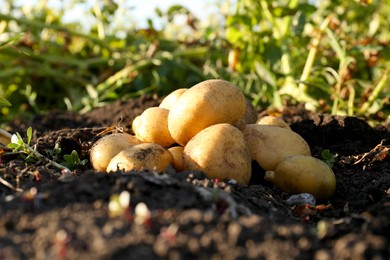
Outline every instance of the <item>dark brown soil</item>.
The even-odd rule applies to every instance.
[[[371,127],[363,119],[310,113],[299,107],[288,107],[281,113],[292,129],[304,137],[311,147],[313,156],[320,158],[322,150],[327,149],[337,157],[333,167],[337,181],[336,194],[328,201],[317,201],[317,206],[286,204],[289,196],[263,180],[264,171],[257,165],[253,165],[254,171],[250,186],[242,186],[230,181],[225,182],[209,179],[201,172],[177,172],[170,170],[166,173],[138,172],[108,174],[95,172],[89,163],[77,166],[71,173],[62,172],[41,162],[27,162],[14,155],[3,153],[0,158],[0,259],[245,259],[390,259],[390,133],[386,125]],[[29,125],[34,129],[34,142],[38,151],[46,155],[58,142],[63,154],[69,154],[75,149],[82,159],[88,159],[90,146],[98,138],[97,134],[109,126],[119,126],[130,132],[131,120],[146,108],[158,104],[159,100],[151,98],[142,98],[105,106],[86,114],[81,114],[59,111],[37,116],[30,122],[13,121],[9,130],[23,134]],[[108,208],[110,197],[126,190],[131,194],[130,207],[118,216],[112,216],[113,211]],[[133,211],[140,202],[146,204],[152,215],[141,220]]]

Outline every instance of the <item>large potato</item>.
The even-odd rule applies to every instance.
[[[248,124],[243,131],[250,151],[252,160],[256,160],[261,167],[265,170],[274,170],[278,164],[287,157],[294,155],[311,155],[310,147],[302,137],[296,133],[288,129],[276,126],[253,124]]]
[[[235,124],[242,118],[245,112],[246,106],[245,98],[239,88],[229,82],[222,80],[215,79],[204,81],[194,86],[183,93],[177,101],[177,102],[170,110],[168,117],[168,127],[172,137],[180,145],[185,146],[190,139],[202,130],[209,126],[220,123],[224,123]]]
[[[107,172],[115,171],[120,170],[126,171],[137,170],[145,170],[161,172],[166,170],[173,160],[172,154],[161,146],[157,144],[151,143],[143,143],[131,147],[120,152],[115,156],[111,160],[107,167]]]
[[[335,176],[331,168],[324,162],[311,156],[299,155],[288,157],[276,166],[275,171],[267,171],[265,177],[266,180],[272,182],[280,189],[286,192],[295,193],[309,193],[318,199],[328,199],[334,194],[336,186],[336,181]]]
[[[250,153],[242,132],[230,124],[223,123],[221,124],[217,124],[206,128],[193,137],[184,148],[183,155],[185,168],[189,170],[200,170],[206,173],[209,178],[217,178],[223,180],[228,178],[233,179],[242,184],[248,184],[251,177],[251,162]]]
[[[164,147],[168,147],[175,143],[175,140],[171,136],[168,129],[168,116],[169,110],[163,108],[157,107],[152,107],[145,110],[142,114],[138,116],[134,119],[132,124],[132,128],[137,138],[143,142],[149,142],[158,144]]]
[[[106,171],[107,166],[112,158],[122,150],[124,149],[140,143],[140,142],[136,137],[126,133],[115,133],[110,135],[107,135],[101,138],[94,143],[90,150],[90,161],[94,169],[98,171]]]
[[[186,88],[181,88],[172,92],[163,99],[159,106],[159,107],[164,108],[169,110],[174,106],[181,95],[189,89]]]

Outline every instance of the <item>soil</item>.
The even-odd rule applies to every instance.
[[[389,122],[384,122],[372,128],[364,119],[312,113],[299,106],[291,106],[279,112],[294,131],[301,135],[310,145],[314,157],[321,158],[323,150],[328,149],[335,157],[333,168],[337,182],[335,195],[329,200],[317,201],[315,205],[292,205],[286,202],[291,194],[285,193],[263,180],[264,172],[255,162],[250,186],[240,185],[230,180],[225,181],[209,179],[203,172],[175,172],[172,168],[163,173],[147,172],[118,172],[110,174],[94,171],[89,163],[77,165],[71,172],[61,171],[41,161],[29,162],[3,148],[0,161],[0,259],[349,259],[390,259],[390,137]],[[131,132],[131,121],[148,107],[158,105],[160,100],[156,98],[143,97],[138,99],[114,103],[83,114],[61,111],[55,111],[42,115],[38,115],[29,121],[16,120],[9,124],[9,131],[24,134],[30,125],[34,130],[33,142],[38,151],[47,156],[57,142],[62,150],[60,158],[76,149],[81,159],[89,159],[89,148],[103,130],[112,127]],[[130,193],[130,204],[123,205],[125,195]],[[147,207],[146,216],[139,212],[142,205]],[[276,111],[261,111],[263,115]],[[114,210],[113,205],[119,205],[119,209]]]

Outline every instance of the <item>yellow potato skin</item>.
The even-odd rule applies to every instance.
[[[149,142],[158,144],[164,147],[168,147],[175,143],[175,140],[171,136],[168,129],[168,118],[169,110],[163,108],[157,107],[152,107],[145,110],[142,114],[138,116],[133,120],[132,127],[133,131],[138,139],[143,142]]]
[[[107,167],[107,172],[115,171],[120,170],[126,171],[137,170],[145,170],[161,172],[166,170],[173,160],[172,154],[167,150],[160,145],[152,143],[143,143],[131,147],[120,152],[115,156],[111,160]]]
[[[275,171],[267,171],[265,177],[266,180],[271,182],[277,186],[280,189],[286,192],[295,193],[309,193],[318,199],[328,199],[332,197],[335,191],[336,185],[336,179],[333,171],[326,163],[312,156],[297,155],[289,157],[284,160],[276,167]]]
[[[246,106],[245,98],[240,89],[231,83],[223,80],[214,79],[204,81],[192,87],[182,94],[175,105],[170,110],[168,118],[168,127],[172,137],[180,145],[185,146],[190,139],[202,130],[209,126],[220,123],[224,123],[235,124],[242,118],[245,112]]]
[[[287,129],[291,130],[290,126],[280,117],[272,116],[266,116],[259,118],[256,122],[256,124],[265,125],[270,125],[282,127]]]
[[[160,108],[164,108],[169,110],[174,106],[181,95],[189,89],[187,88],[179,88],[181,89],[176,89],[176,90],[172,92],[164,98],[161,102],[159,106]]]
[[[111,159],[122,150],[124,149],[140,143],[140,142],[135,136],[125,133],[116,133],[104,136],[98,140],[94,143],[90,150],[90,161],[94,169],[98,171],[105,171]]]
[[[184,161],[183,155],[184,147],[180,146],[175,146],[168,149],[168,151],[170,151],[173,157],[173,163],[172,165],[177,172],[183,171],[185,170]]]
[[[245,128],[243,132],[250,151],[252,160],[256,160],[261,167],[265,170],[274,170],[279,163],[286,158],[293,155],[311,155],[310,147],[304,139],[298,134],[290,130],[276,126],[253,124],[248,124]]]
[[[199,170],[205,172],[209,178],[217,178],[222,180],[230,178],[235,180],[241,184],[248,184],[251,177],[251,162],[250,153],[242,133],[239,129],[229,124],[223,123],[207,127],[192,138],[185,147],[183,153],[184,161],[184,165],[187,170]]]

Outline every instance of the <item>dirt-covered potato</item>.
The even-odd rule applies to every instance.
[[[252,103],[247,99],[245,99],[246,101],[246,107],[244,115],[234,126],[235,126],[241,130],[243,130],[247,124],[253,124],[256,122],[257,118],[257,113]]]
[[[252,160],[254,160],[265,170],[274,170],[279,163],[287,157],[294,155],[311,155],[310,147],[304,139],[298,134],[288,129],[276,126],[253,124],[248,124],[243,131],[250,151]]]
[[[161,172],[166,170],[173,160],[172,154],[167,150],[160,145],[152,143],[142,143],[123,150],[113,157],[107,167],[107,172],[115,171],[120,170],[126,171],[137,170],[145,170]]]
[[[174,160],[172,165],[174,169],[178,172],[185,170],[184,161],[183,155],[184,147],[180,146],[175,146],[168,149],[168,151],[170,151],[172,155]]]
[[[200,170],[206,173],[209,178],[217,178],[223,180],[228,178],[233,179],[242,184],[248,184],[251,177],[251,160],[249,150],[242,132],[238,129],[230,124],[223,123],[210,126],[201,131],[190,140],[185,147],[183,153],[185,168],[189,170]]]
[[[141,143],[135,136],[125,133],[115,133],[113,134],[104,136],[98,140],[94,143],[90,150],[90,161],[94,169],[98,171],[106,171],[107,166],[112,158],[122,150],[132,146]]]
[[[256,124],[265,125],[271,125],[285,128],[291,130],[290,126],[280,117],[274,116],[268,115],[270,116],[266,116],[259,118],[256,122]]]
[[[295,193],[309,193],[318,199],[327,199],[333,196],[336,186],[336,181],[335,176],[331,168],[324,162],[311,156],[299,155],[288,157],[278,164],[275,171],[267,171],[265,177],[266,180],[271,182],[277,186],[280,189],[286,192]]]
[[[175,143],[175,140],[171,136],[168,129],[168,116],[169,110],[163,108],[157,107],[152,107],[145,110],[142,114],[138,116],[133,120],[132,127],[134,133],[137,138],[143,142],[149,142],[158,144],[164,147],[168,147]]]
[[[177,101],[175,105],[171,108],[168,117],[168,127],[172,137],[177,143],[183,146],[194,136],[202,130],[209,126],[220,123],[224,123],[235,124],[242,118],[245,112],[246,106],[245,98],[240,89],[231,83],[223,80],[214,79],[204,81],[192,87],[183,93]]]
[[[159,106],[159,107],[164,108],[170,110],[173,105],[175,105],[177,101],[182,94],[188,90],[187,88],[182,88],[175,90],[165,97],[161,102]]]

